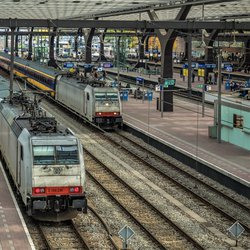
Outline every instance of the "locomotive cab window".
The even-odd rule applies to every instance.
[[[65,164],[79,164],[78,147],[77,145],[67,145],[65,146],[33,146],[33,159],[34,165],[46,165]]]
[[[78,153],[78,149],[77,145],[68,146],[56,146],[56,160],[57,164],[79,164]]]
[[[113,101],[118,100],[118,94],[116,93],[107,93],[107,99],[113,100],[115,100]]]
[[[35,165],[46,164],[55,164],[55,151],[54,146],[34,146],[33,149],[34,163]]]
[[[106,93],[95,93],[95,99],[99,101],[107,99],[106,98]]]

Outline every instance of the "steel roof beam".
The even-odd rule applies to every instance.
[[[39,28],[43,27],[50,28],[54,27],[61,28],[101,28],[124,29],[167,29],[184,30],[207,29],[232,30],[250,30],[250,22],[238,22],[230,21],[232,22],[220,21],[157,21],[128,21],[106,20],[70,20],[72,21],[64,20],[28,19],[0,19],[0,27],[5,28],[27,27],[31,27],[31,26]]]

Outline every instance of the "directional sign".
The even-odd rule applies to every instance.
[[[112,68],[113,66],[113,64],[108,62],[106,62],[101,65],[105,68]]]
[[[227,72],[232,72],[232,67],[230,66],[228,66],[225,68]]]
[[[243,226],[237,221],[227,230],[235,237],[238,238],[245,230]]]
[[[173,86],[175,85],[176,79],[165,79],[164,83],[164,87]]]
[[[199,84],[195,86],[198,88],[203,88],[203,84]]]
[[[129,240],[133,237],[135,233],[129,226],[125,225],[119,232],[119,236],[123,239],[123,241],[127,242]]]
[[[65,62],[63,66],[66,68],[73,68],[74,67],[74,63],[68,62],[66,62],[66,64]]]
[[[216,68],[216,64],[205,64],[205,68]]]
[[[138,77],[136,77],[136,84],[142,84],[144,82],[144,78]]]

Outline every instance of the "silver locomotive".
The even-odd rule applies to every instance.
[[[120,98],[119,92],[117,88],[108,87],[104,86],[102,82],[94,81],[78,81],[74,78],[69,78],[64,76],[58,79],[56,87],[56,94],[55,99],[62,103],[72,110],[76,112],[82,116],[86,118],[91,122],[103,128],[115,128],[122,125],[121,103]]]
[[[7,98],[1,100],[0,105],[0,144],[1,156],[27,209],[27,214],[38,219],[56,221],[68,219],[74,217],[78,211],[87,212],[87,201],[85,193],[85,170],[82,146],[72,132],[57,123],[54,117],[49,116],[42,110],[38,107],[37,102],[32,101],[23,94],[15,94],[11,101]]]

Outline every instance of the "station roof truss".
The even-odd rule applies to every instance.
[[[215,29],[232,31],[233,30],[241,30],[248,31],[250,26],[250,7],[249,0],[240,0],[236,1],[230,0],[122,0],[94,0],[90,1],[84,0],[40,0],[36,1],[32,0],[11,0],[5,1],[0,0],[1,8],[2,9],[0,23],[0,28],[32,27],[41,28],[56,28],[67,29],[73,32],[78,28],[125,29],[139,30],[172,29],[188,31],[193,30],[204,29],[211,30]],[[192,6],[187,16],[186,20],[182,21],[175,20],[178,13],[182,7],[188,5]],[[154,11],[157,16],[157,20],[151,21],[148,14],[149,11]]]
[[[234,19],[241,18],[249,18],[250,8],[249,0],[240,0],[236,1],[230,0],[121,0],[93,0],[91,1],[85,0],[15,0],[0,0],[1,8],[1,18],[34,19],[91,19],[95,18],[123,20],[137,20],[141,17],[141,20],[149,20],[147,13],[148,10],[153,9],[157,12],[160,20],[170,20],[175,18],[179,8],[185,5],[192,5],[188,18],[196,19],[201,17],[201,5],[205,5],[204,13],[206,17],[212,19],[225,18],[230,19],[232,15]]]

